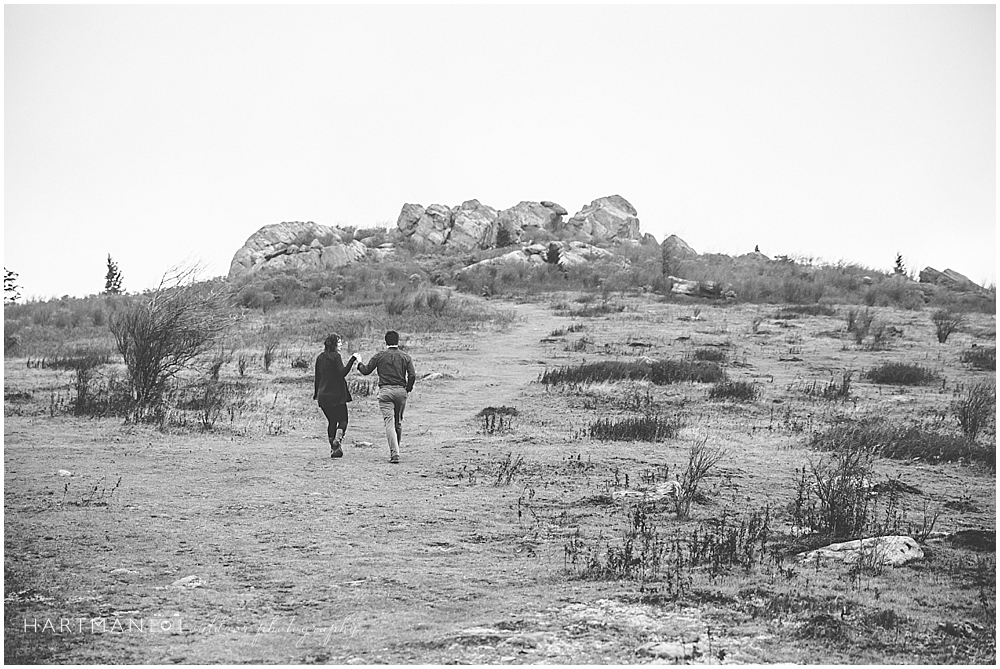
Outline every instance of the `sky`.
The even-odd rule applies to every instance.
[[[589,5],[291,6],[5,5],[4,10],[4,268],[17,272],[24,299],[101,292],[109,253],[119,265],[128,292],[153,287],[164,273],[181,263],[201,263],[208,277],[227,274],[233,254],[263,225],[286,221],[363,226],[394,225],[404,203],[456,205],[473,198],[501,210],[524,200],[558,202],[572,215],[596,198],[618,193],[637,209],[642,229],[660,240],[675,233],[699,252],[802,256],[890,271],[899,252],[909,270],[952,268],[980,283],[993,283],[996,275],[996,17],[993,5]]]

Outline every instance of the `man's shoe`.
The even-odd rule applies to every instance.
[[[399,464],[400,460],[398,455],[392,455],[390,458],[389,462],[392,464]]]
[[[335,446],[331,448],[331,458],[338,458],[343,457],[344,453],[340,445]]]

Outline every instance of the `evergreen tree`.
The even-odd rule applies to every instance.
[[[897,252],[893,273],[897,275],[905,276],[906,272],[905,266],[901,254]]]
[[[107,268],[105,288],[103,294],[116,295],[123,293],[122,284],[122,275],[116,263],[109,254],[107,258]]]
[[[5,273],[4,280],[4,304],[11,304],[15,302],[20,298],[19,289],[17,282],[17,273],[4,268]]]

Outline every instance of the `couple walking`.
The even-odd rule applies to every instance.
[[[378,404],[383,417],[390,454],[390,463],[399,464],[399,444],[401,440],[401,428],[407,397],[415,382],[415,371],[411,356],[399,350],[399,334],[391,330],[385,333],[386,350],[376,353],[367,365],[358,361],[357,367],[360,374],[367,375],[377,370],[379,379]],[[328,421],[328,433],[332,458],[343,457],[342,442],[348,424],[347,402],[353,401],[346,382],[346,377],[357,360],[357,356],[353,354],[347,364],[343,363],[340,352],[341,336],[332,333],[324,342],[325,351],[318,356],[316,363],[314,396]]]

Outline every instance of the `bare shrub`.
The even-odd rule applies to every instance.
[[[956,418],[965,437],[971,441],[975,441],[979,434],[995,419],[996,407],[995,384],[985,381],[967,387],[953,402],[951,408],[953,414]]]
[[[691,445],[688,457],[688,463],[679,480],[680,488],[675,501],[675,510],[678,518],[688,518],[691,506],[698,494],[700,486],[718,463],[726,454],[725,450],[720,447],[707,445],[707,438],[703,438]]]
[[[196,358],[211,349],[216,340],[234,322],[225,309],[228,295],[222,288],[195,284],[196,268],[176,270],[165,275],[156,289],[120,305],[110,317],[109,326],[127,367],[131,383],[136,419],[142,419],[147,410],[160,407],[165,382],[183,368],[190,366]]]
[[[265,371],[268,373],[276,357],[279,345],[279,342],[277,338],[273,336],[269,336],[264,343],[264,347],[262,356],[262,360]]]
[[[957,312],[946,309],[941,309],[934,312],[931,319],[935,327],[937,339],[942,344],[946,342],[951,333],[957,330],[963,321],[962,313]]]

